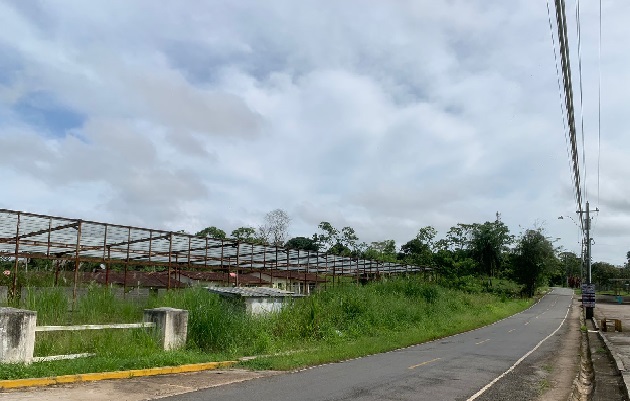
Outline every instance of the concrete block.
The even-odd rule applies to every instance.
[[[35,339],[36,313],[35,311],[17,309],[6,307],[0,307],[0,363],[13,363],[17,362],[30,363],[33,357]]]
[[[186,343],[187,335],[188,311],[174,308],[162,307],[163,308],[148,309],[144,310],[144,322],[154,322],[161,342],[164,350],[171,350],[180,349],[184,347]]]

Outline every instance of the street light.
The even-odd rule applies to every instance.
[[[580,224],[579,226],[578,223],[570,216],[559,216],[558,219],[562,219],[561,220],[565,218],[566,217],[570,218],[573,223],[581,230]]]

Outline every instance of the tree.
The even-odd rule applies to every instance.
[[[364,252],[363,257],[367,259],[380,261],[387,262],[397,262],[397,249],[396,245],[395,240],[386,240],[382,241],[372,242],[368,248]]]
[[[433,265],[433,254],[435,245],[434,240],[438,232],[431,226],[427,226],[422,228],[421,228],[415,238],[401,246],[400,259],[403,259],[407,263],[415,265],[428,266]]]
[[[569,252],[565,251],[559,253],[561,276],[564,277],[564,281],[562,284],[567,286],[573,288],[579,287],[581,281],[581,277],[582,261],[574,252]]]
[[[529,229],[524,232],[518,240],[513,256],[513,264],[514,274],[516,281],[523,285],[527,294],[533,296],[537,288],[545,283],[550,266],[556,262],[555,257],[555,251],[552,243],[545,237],[541,228]]]
[[[207,237],[217,239],[226,239],[226,232],[214,226],[210,226],[203,229],[194,234],[196,235],[194,236],[205,238]]]
[[[239,241],[251,243],[257,243],[260,241],[255,237],[256,231],[253,227],[241,227],[232,231],[231,237]]]
[[[287,241],[285,245],[287,248],[298,249],[308,251],[318,251],[319,249],[318,245],[313,239],[304,237],[294,237]]]
[[[591,265],[592,282],[596,284],[598,289],[605,288],[610,286],[611,284],[609,280],[614,279],[620,279],[622,275],[622,270],[613,265],[609,263],[603,262],[596,262]]]
[[[367,248],[363,243],[359,244],[359,239],[355,231],[352,227],[347,226],[339,230],[330,223],[323,220],[318,226],[321,232],[313,234],[313,240],[320,249],[325,249],[328,253],[346,256],[357,256],[361,250]]]
[[[507,246],[513,242],[513,238],[509,233],[509,229],[504,223],[499,220],[499,216],[497,213],[497,220],[493,222],[486,222],[482,224],[474,224],[470,226],[469,249],[471,255],[479,265],[483,273],[489,276],[496,276],[500,270],[502,257],[503,252],[507,250]]]
[[[318,248],[326,248],[327,250],[339,241],[339,231],[335,228],[329,222],[323,221],[317,226],[322,232],[313,234],[313,241],[317,244]]]
[[[283,246],[288,237],[288,230],[291,220],[286,211],[280,209],[276,209],[266,214],[264,224],[259,227],[259,237],[267,243],[277,246]]]

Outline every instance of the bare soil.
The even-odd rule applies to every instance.
[[[112,380],[35,388],[8,391],[0,394],[0,401],[24,401],[28,400],[49,401],[143,401],[192,392],[201,389],[254,379],[277,374],[282,372],[235,370],[218,370],[172,375],[167,375],[119,380]]]

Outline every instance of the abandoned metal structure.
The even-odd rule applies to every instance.
[[[180,270],[204,270],[209,271],[263,273],[272,277],[274,272],[289,271],[317,274],[334,280],[342,276],[351,277],[357,281],[379,275],[393,275],[424,271],[423,267],[340,256],[333,254],[249,243],[235,240],[204,238],[176,232],[36,214],[19,211],[0,209],[0,258],[13,263],[11,272],[13,293],[17,285],[21,259],[51,259],[57,275],[61,265],[74,271],[74,289],[75,293],[82,262],[96,263],[105,273],[105,285],[113,265],[127,276],[127,272],[148,267],[165,271],[167,288],[172,288],[171,273]]]

